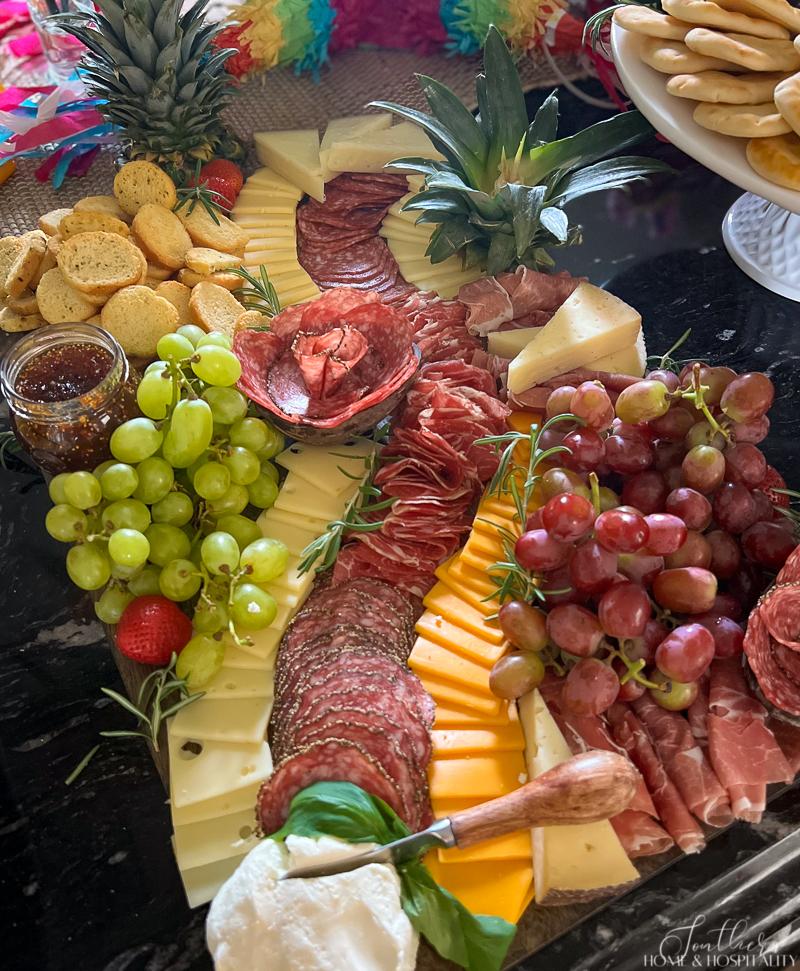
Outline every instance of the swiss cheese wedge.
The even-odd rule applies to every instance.
[[[544,827],[533,829],[533,851],[535,898],[538,904],[551,905],[587,901],[619,891],[638,879],[639,875],[627,856],[610,823],[606,820],[588,824]],[[572,753],[537,689],[520,699],[519,711],[526,742],[526,761],[529,777],[534,778],[570,758]]]
[[[314,129],[257,132],[254,136],[258,158],[265,165],[269,166],[280,176],[318,201],[324,201],[324,182],[320,160],[320,143],[318,131]]]
[[[348,116],[331,120],[328,124],[322,138],[320,145],[320,157],[323,177],[326,182],[340,173],[328,168],[327,161],[331,146],[335,143],[352,139],[358,139],[371,133],[381,131],[390,128],[392,117],[387,113],[379,113],[370,115]]]
[[[518,394],[552,377],[589,364],[605,356],[622,350],[635,343],[641,328],[641,317],[639,313],[612,294],[588,283],[581,283],[543,328],[511,362],[508,373],[508,388],[511,393]]]

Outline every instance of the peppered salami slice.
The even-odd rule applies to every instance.
[[[777,584],[759,600],[759,610],[771,637],[791,650],[800,652],[800,582]]]
[[[749,616],[743,647],[751,670],[760,690],[767,701],[776,707],[794,716],[800,715],[800,685],[794,682],[779,665],[775,656],[769,631],[761,607],[756,607]]]
[[[800,687],[800,652],[793,650],[782,644],[773,640],[772,645],[772,649],[775,660],[778,665],[791,680]]]
[[[403,806],[395,785],[381,765],[355,743],[348,740],[340,739],[311,743],[307,747],[279,765],[271,777],[262,786],[258,795],[257,811],[261,829],[266,836],[276,832],[286,820],[293,796],[317,781],[349,781],[386,802],[402,817]]]
[[[329,588],[314,598],[313,605],[324,604],[337,605],[346,592],[357,594],[363,604],[387,611],[405,624],[412,625],[417,618],[417,609],[411,598],[388,583],[377,579],[358,578]]]
[[[367,601],[358,590],[345,590],[342,594],[337,593],[341,587],[327,591],[313,602],[312,606],[299,613],[286,633],[282,647],[290,651],[299,643],[316,638],[336,625],[368,626],[384,632],[399,644],[404,644],[410,636],[410,626],[403,617],[399,617],[389,603],[382,604],[376,600]]]

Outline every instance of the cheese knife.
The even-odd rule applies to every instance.
[[[604,820],[625,810],[633,799],[638,780],[636,770],[624,756],[610,752],[594,750],[576,755],[508,794],[437,820],[426,829],[377,848],[347,858],[292,869],[282,875],[281,879],[322,877],[351,871],[372,863],[406,863],[433,848],[465,848],[485,840],[527,828],[558,825],[576,825]]]

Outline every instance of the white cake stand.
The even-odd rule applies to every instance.
[[[724,178],[747,191],[728,211],[723,222],[723,238],[730,256],[743,271],[766,288],[800,303],[800,192],[778,186],[761,177],[750,167],[745,154],[747,140],[714,133],[696,125],[692,116],[695,102],[668,94],[665,87],[667,78],[644,63],[638,53],[641,36],[612,25],[611,40],[615,64],[628,96],[655,128],[681,150]]]

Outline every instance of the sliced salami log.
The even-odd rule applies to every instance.
[[[632,708],[645,726],[660,759],[689,809],[698,819],[712,826],[721,827],[728,825],[733,818],[727,791],[721,784],[703,751],[694,739],[688,720],[680,712],[667,711],[661,707],[646,693],[632,703]]]
[[[773,647],[773,642],[760,607],[756,607],[749,616],[743,647],[749,665],[764,697],[769,703],[793,716],[800,716],[800,685],[791,679],[777,661]]]
[[[631,859],[657,855],[670,849],[674,844],[673,839],[659,823],[646,813],[628,809],[609,820],[627,855]]]
[[[779,584],[800,582],[800,546],[798,546],[793,553],[790,554],[780,572],[778,573],[776,581]]]
[[[684,853],[696,853],[705,847],[705,838],[702,830],[689,811],[679,792],[670,778],[649,740],[646,730],[634,713],[623,704],[615,703],[609,711],[608,716],[614,739],[627,753],[642,774],[662,822],[669,834]]]
[[[758,607],[771,637],[779,643],[794,651],[800,652],[800,583],[786,583],[777,585],[761,598]]]
[[[257,811],[262,833],[269,835],[277,831],[286,820],[293,796],[317,781],[343,781],[353,783],[373,795],[384,800],[402,818],[404,810],[395,784],[376,759],[351,740],[332,739],[312,743],[279,765],[271,777],[262,786],[258,795]]]

